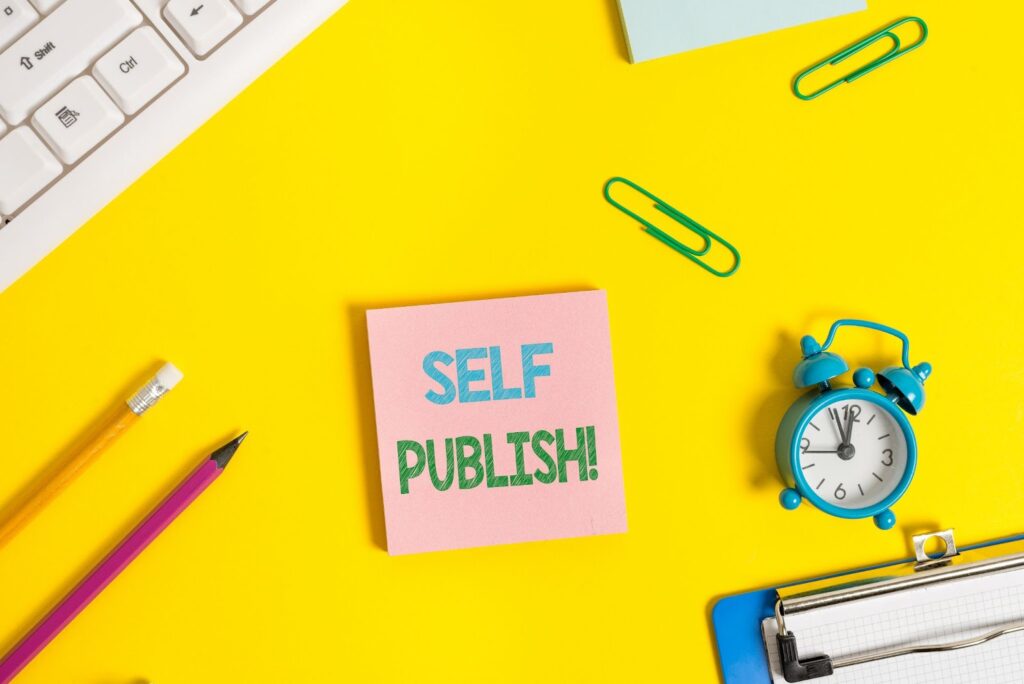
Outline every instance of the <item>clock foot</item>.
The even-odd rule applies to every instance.
[[[887,530],[891,529],[895,526],[896,518],[895,514],[891,510],[887,509],[874,516],[873,521],[877,527],[882,530]]]
[[[791,488],[786,488],[780,494],[779,499],[781,506],[787,510],[795,510],[800,504],[802,499],[799,493],[795,490]]]

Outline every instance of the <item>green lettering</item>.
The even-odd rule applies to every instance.
[[[556,430],[556,450],[558,461],[558,480],[563,483],[567,482],[567,462],[572,461],[577,461],[579,481],[588,481],[586,438],[584,428],[576,428],[576,442],[577,446],[573,449],[567,449],[564,442],[564,431],[560,429]]]
[[[459,489],[472,489],[479,485],[484,479],[484,470],[481,464],[481,446],[479,440],[471,436],[455,437],[455,448],[457,456],[459,485]],[[468,478],[466,472],[469,468],[475,472],[472,478]],[[466,454],[466,447],[470,447],[470,454]]]
[[[590,467],[588,480],[597,480],[599,475],[597,465],[597,453],[595,427],[589,425],[586,429],[587,436],[588,456]]]
[[[554,437],[550,432],[543,430],[539,430],[533,435],[532,442],[532,446],[534,453],[547,467],[547,472],[542,472],[539,468],[534,472],[534,476],[540,482],[544,484],[550,484],[554,482],[557,476],[556,467],[555,463],[551,456],[545,451],[541,445],[543,443],[552,444],[554,441]]]
[[[490,434],[485,434],[483,438],[484,440],[484,455],[487,485],[488,488],[507,487],[509,484],[509,477],[504,475],[499,476],[495,475],[492,438]]]
[[[524,444],[530,440],[530,434],[527,432],[513,432],[507,434],[507,442],[513,445],[515,450],[516,468],[516,474],[509,479],[512,486],[521,486],[532,485],[533,481],[533,476],[525,472],[525,463]]]
[[[400,481],[400,490],[401,494],[405,494],[409,493],[409,480],[421,475],[425,466],[425,456],[423,448],[420,444],[414,441],[401,440],[397,443],[399,475]],[[415,465],[409,466],[407,455],[410,451],[416,454],[417,458]]]
[[[430,478],[434,487],[438,491],[445,491],[449,489],[453,483],[455,471],[455,461],[453,448],[450,440],[446,440],[446,474],[443,480],[438,477],[435,454],[434,440],[427,440],[427,462]]]

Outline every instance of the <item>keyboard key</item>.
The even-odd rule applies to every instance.
[[[46,148],[36,135],[28,127],[19,127],[0,140],[0,214],[10,215],[61,174],[63,168],[60,163]]]
[[[27,0],[0,0],[0,50],[4,49],[20,36],[30,27],[38,21],[39,15]]]
[[[47,14],[61,4],[65,0],[32,0],[32,3],[38,11],[44,14]]]
[[[55,11],[37,24],[0,55],[0,114],[10,123],[19,124],[41,103],[87,68],[89,64],[142,22],[142,15],[129,0],[66,0]]]
[[[75,80],[37,111],[32,118],[32,125],[66,165],[76,162],[124,122],[124,115],[91,77],[84,76]]]
[[[93,70],[93,75],[124,112],[130,115],[137,112],[186,71],[184,65],[151,27],[146,26],[135,31],[110,52],[98,61]]]
[[[236,6],[247,15],[252,15],[260,10],[270,2],[270,0],[234,0]]]
[[[196,56],[202,57],[206,55],[237,28],[243,21],[243,17],[228,0],[171,0],[164,9],[164,16]]]

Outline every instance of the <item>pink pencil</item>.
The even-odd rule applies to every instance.
[[[174,520],[220,475],[245,437],[245,433],[214,452],[198,467],[103,560],[42,620],[0,662],[0,684],[7,684],[16,676]]]

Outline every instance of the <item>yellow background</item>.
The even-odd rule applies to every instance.
[[[19,682],[50,684],[393,681],[715,681],[719,674],[707,615],[716,596],[904,555],[908,531],[955,525],[962,543],[1022,531],[1022,286],[1020,25],[1024,12],[1013,4],[872,0],[868,12],[634,66],[627,63],[615,2],[355,0],[0,298],[0,501],[7,501],[164,358],[186,371],[184,383],[0,556],[0,643],[5,650],[206,452],[242,428],[252,434],[226,475],[38,658]],[[386,555],[364,313],[370,307],[584,289],[608,289],[630,532],[620,535],[392,558]],[[831,320],[848,314],[888,322],[911,335],[913,359],[934,363],[925,412],[913,420],[921,452],[918,476],[898,506],[895,532],[780,506],[771,444],[777,422],[797,393],[789,382],[800,334],[824,335]],[[745,260],[735,278],[715,279],[651,238],[601,200],[601,183],[615,174],[633,178],[737,244]],[[925,16],[933,32],[926,46],[866,78],[808,104],[791,96],[788,81],[801,68],[900,16]],[[896,361],[896,342],[854,330],[837,347],[855,365]]]

